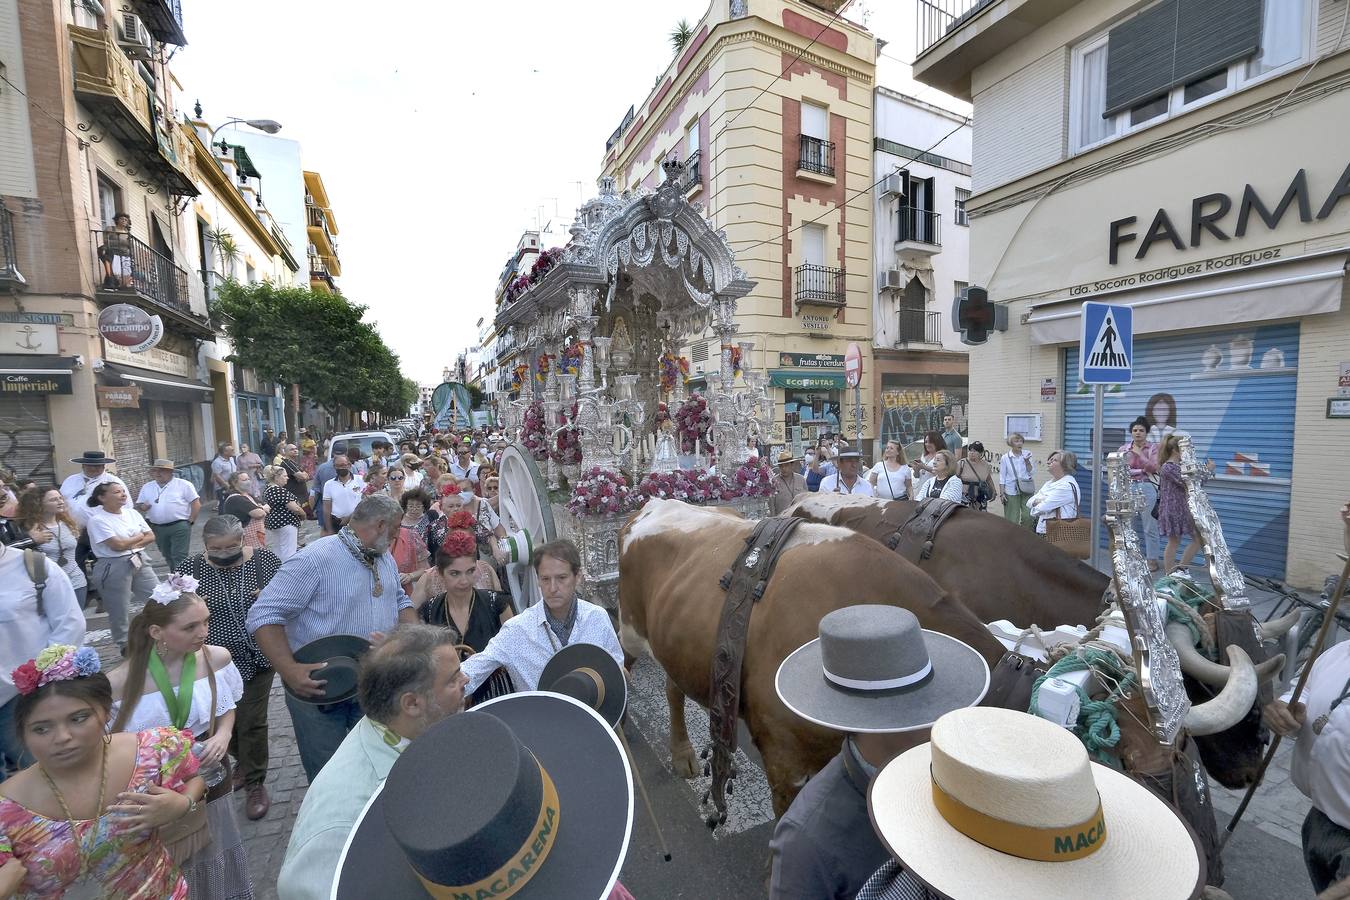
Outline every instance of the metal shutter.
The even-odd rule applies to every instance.
[[[0,465],[22,479],[33,478],[40,486],[57,485],[53,463],[53,446],[48,415],[48,405],[46,396],[12,396],[0,396]]]
[[[1161,394],[1174,398],[1175,428],[1191,433],[1199,459],[1213,459],[1218,473],[1205,488],[1222,522],[1225,538],[1239,568],[1249,574],[1283,578],[1286,564],[1299,336],[1297,323],[1181,335],[1135,338],[1134,382],[1104,396],[1104,447],[1111,453],[1127,440],[1128,424]],[[1090,451],[1093,403],[1089,389],[1078,384],[1078,348],[1070,347],[1065,352],[1065,446],[1079,456],[1078,478],[1086,507],[1091,478]],[[1254,345],[1246,362],[1244,342],[1249,338]],[[1042,447],[1036,453],[1043,459],[1054,448]],[[1157,408],[1153,419],[1167,418]]]
[[[1251,54],[1259,48],[1262,14],[1262,0],[1165,0],[1110,30],[1109,38],[1105,116],[1112,116]]]
[[[113,444],[112,457],[116,459],[115,471],[127,485],[133,501],[139,490],[148,480],[151,449],[151,436],[148,420],[148,409],[111,409],[109,413]]]
[[[167,454],[179,467],[195,462],[192,437],[192,404],[180,402],[162,402]]]

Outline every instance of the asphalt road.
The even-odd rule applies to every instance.
[[[680,780],[670,772],[663,673],[650,659],[642,659],[635,668],[630,695],[630,709],[625,731],[639,774],[648,791],[673,861],[664,862],[648,811],[638,795],[631,844],[620,880],[638,900],[674,898],[761,898],[767,895],[768,844],[773,830],[772,812],[759,760],[742,726],[740,772],[729,804],[727,824],[714,833],[706,827],[699,807],[708,779]],[[1225,851],[1226,882],[1223,887],[1237,900],[1305,900],[1314,896],[1298,848],[1245,824],[1239,828]],[[687,727],[696,747],[707,740],[706,715],[690,703]],[[1081,898],[1095,897],[1091,885],[1085,885]],[[994,884],[987,895],[979,900],[1000,897]],[[1148,872],[1140,871],[1140,880],[1147,884]],[[1220,813],[1219,824],[1225,825],[1228,817]]]

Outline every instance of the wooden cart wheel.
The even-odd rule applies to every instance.
[[[528,533],[535,547],[557,539],[557,533],[545,482],[533,457],[521,445],[512,443],[503,451],[499,474],[499,507],[504,526],[508,533],[523,531]],[[540,601],[541,595],[532,567],[525,562],[507,565],[507,575],[517,612]]]

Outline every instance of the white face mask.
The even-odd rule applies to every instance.
[[[461,492],[459,496],[462,502],[467,505],[474,501],[475,495],[471,492]]]

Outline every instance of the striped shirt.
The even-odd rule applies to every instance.
[[[383,591],[379,598],[373,595],[372,572],[351,554],[336,534],[315,541],[285,561],[249,610],[247,626],[250,633],[256,633],[261,626],[278,624],[284,627],[292,651],[319,638],[337,634],[349,634],[367,638],[372,631],[387,632],[396,626],[399,611],[414,604],[401,587],[397,566],[391,554],[385,553],[375,561]]]

